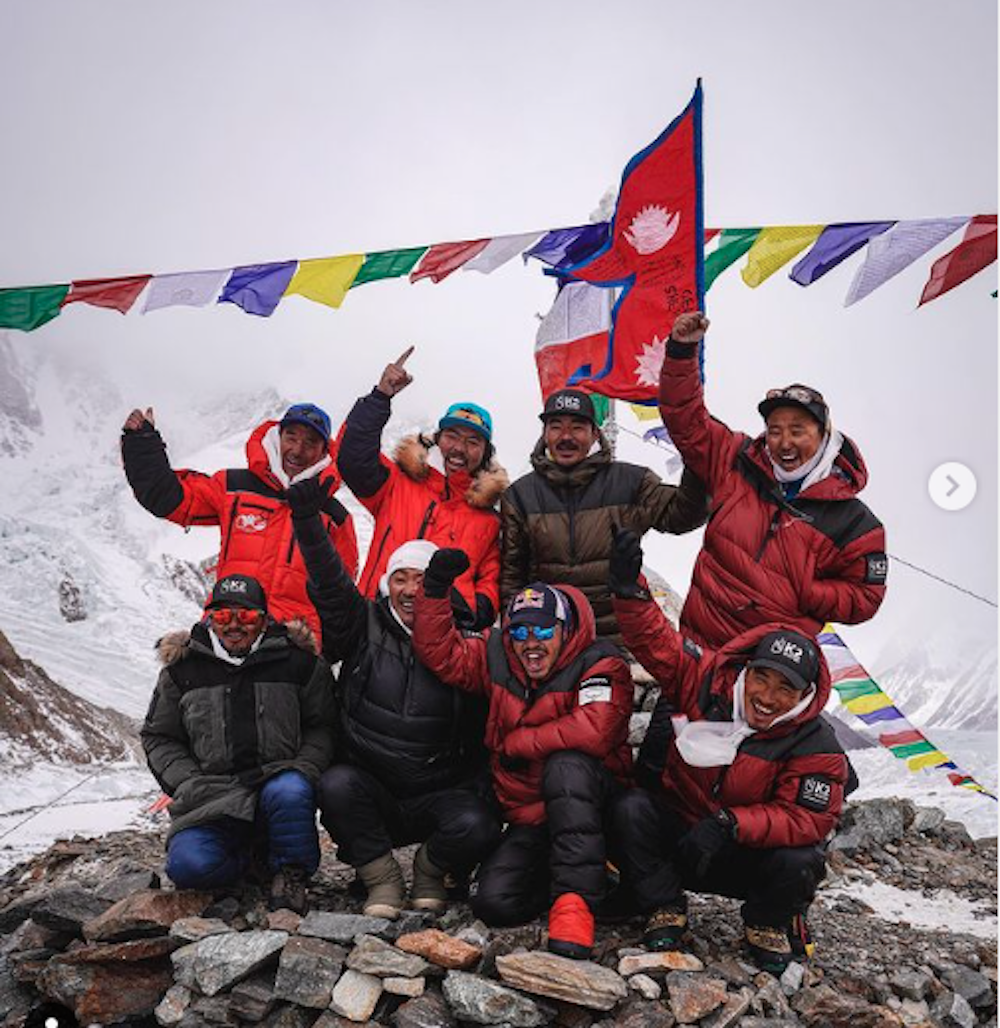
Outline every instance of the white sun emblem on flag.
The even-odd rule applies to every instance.
[[[635,373],[638,385],[654,387],[658,385],[661,368],[665,357],[666,337],[662,340],[654,335],[651,343],[643,344],[643,353],[636,357],[637,367]]]
[[[623,233],[626,240],[642,255],[652,254],[666,246],[677,232],[679,226],[680,212],[671,213],[666,208],[655,205],[647,205],[635,214],[628,229]]]

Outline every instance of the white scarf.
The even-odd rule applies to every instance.
[[[676,746],[684,762],[693,767],[714,767],[732,765],[742,741],[756,732],[747,722],[745,714],[745,668],[739,674],[733,689],[733,721],[727,722],[701,721],[687,722],[676,736]],[[811,686],[801,701],[789,711],[777,718],[768,726],[768,730],[795,717],[806,709],[812,701],[816,687]]]
[[[767,452],[777,481],[785,484],[803,480],[799,491],[800,493],[829,476],[843,442],[843,435],[839,430],[833,429],[812,458],[793,470],[787,471],[771,458],[769,449]]]
[[[231,654],[225,648],[223,644],[216,634],[213,628],[209,627],[209,638],[215,655],[220,659],[234,665],[241,665],[249,655],[256,651],[262,643],[264,636],[263,630],[254,641],[247,653],[239,656]]]
[[[265,434],[262,441],[263,448],[267,456],[271,472],[286,490],[292,484],[317,476],[327,467],[331,464],[332,460],[328,452],[322,459],[291,478],[283,470],[280,448],[280,425],[273,425]]]

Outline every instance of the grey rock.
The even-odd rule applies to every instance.
[[[42,902],[43,894],[39,892],[21,898],[6,905],[0,912],[0,934],[5,935],[11,932],[22,923],[30,918],[33,910]]]
[[[723,1006],[702,1022],[701,1028],[731,1028],[738,1023],[742,1023],[743,1016],[750,1007],[753,996],[753,989],[744,986],[738,993],[728,994]]]
[[[359,915],[327,912],[323,911],[310,911],[303,919],[298,930],[300,935],[312,936],[340,943],[350,943],[363,934],[382,936],[388,931],[392,922],[383,918],[376,918]]]
[[[976,1023],[976,1018],[972,1008],[965,998],[957,993],[948,991],[943,993],[935,999],[931,1005],[931,1015],[942,1028],[972,1028]]]
[[[189,987],[195,987],[205,995],[212,996],[259,970],[278,955],[288,938],[287,933],[267,930],[213,935],[183,947],[171,955],[177,981]]]
[[[192,993],[187,987],[175,984],[168,989],[154,1011],[155,1020],[164,1028],[172,1028],[180,1023],[192,1000]]]
[[[455,934],[457,938],[474,946],[482,950],[486,947],[490,939],[490,931],[483,921],[476,920]]]
[[[628,981],[628,987],[637,993],[643,998],[649,1000],[658,1000],[662,994],[662,987],[653,979],[644,973],[640,973],[632,976]]]
[[[917,1001],[923,999],[927,994],[932,982],[931,976],[923,972],[907,968],[901,968],[892,973],[889,979],[889,983],[893,991],[899,996]]]
[[[455,1015],[461,1020],[494,1026],[504,1023],[510,1024],[515,1028],[536,1028],[546,1023],[550,1018],[540,1005],[514,991],[489,980],[466,972],[450,971],[446,976],[443,987],[445,997]]]
[[[288,1004],[282,1004],[274,1009],[260,1024],[260,1028],[309,1028],[316,1019],[316,1011]]]
[[[613,1028],[673,1028],[676,1022],[672,1014],[662,1002],[648,1000],[636,998],[623,1005],[610,1022],[599,1022],[609,1025]]]
[[[203,1025],[236,1025],[237,1021],[235,1016],[231,1011],[228,997],[222,996],[214,997],[200,997],[191,1004],[181,1020],[179,1028],[199,1028]]]
[[[801,988],[805,974],[805,970],[802,964],[792,961],[781,975],[779,980],[782,990],[786,996],[792,996]]]
[[[140,870],[134,872],[118,875],[98,888],[96,892],[97,897],[114,903],[135,892],[151,889],[159,889],[161,884],[160,878],[155,872],[148,870]]]
[[[278,1001],[274,994],[274,973],[264,971],[253,976],[236,985],[230,992],[230,1004],[234,1014],[242,1020],[252,1022],[262,1021],[274,1008]]]
[[[424,993],[426,986],[426,978],[422,976],[417,978],[397,977],[387,977],[382,980],[385,993],[411,998],[419,997]]]
[[[52,930],[70,932],[75,935],[82,935],[83,924],[97,917],[112,905],[110,901],[101,899],[88,890],[72,886],[52,890],[32,911],[31,916],[36,923]]]
[[[918,807],[911,827],[911,831],[931,835],[935,834],[943,825],[946,818],[945,812],[939,808],[933,807]]]
[[[911,998],[906,998],[901,1001],[897,1001],[899,1005],[896,1011],[905,1026],[927,1026],[930,1019],[930,1011],[928,1003],[924,1000],[915,1000]]]
[[[285,945],[281,953],[278,969],[274,984],[274,996],[308,1008],[323,1009],[329,1006],[333,988],[341,973],[346,955],[343,948],[325,940],[313,937],[291,937]]]
[[[682,1023],[693,1023],[700,1020],[725,1003],[727,994],[726,981],[703,974],[680,971],[672,971],[665,976],[671,1010],[675,1018]]]
[[[366,1021],[374,1011],[382,992],[382,981],[377,977],[349,969],[342,974],[333,989],[330,1010],[347,1018],[352,1021],[361,1022]]]
[[[456,1022],[442,996],[436,992],[427,992],[421,996],[403,1003],[392,1016],[391,1021],[395,1028],[455,1028]]]
[[[178,918],[170,927],[169,936],[182,942],[196,942],[209,936],[233,932],[234,928],[221,919],[217,918],[193,917]]]
[[[422,957],[405,952],[374,936],[362,935],[357,940],[355,947],[347,957],[347,966],[355,971],[380,977],[418,977],[426,974],[431,965]]]
[[[574,960],[547,952],[536,951],[498,956],[496,962],[497,971],[505,982],[521,990],[596,1010],[609,1010],[628,995],[628,987],[622,976],[610,969],[589,961]]]
[[[994,999],[990,981],[984,974],[971,968],[959,965],[944,972],[943,976],[944,980],[954,992],[961,996],[973,1007],[978,1008],[987,1007],[993,1004]]]
[[[901,840],[914,818],[917,810],[911,801],[894,798],[881,798],[867,801],[862,804],[847,804],[837,834],[854,834],[859,838],[862,848],[875,844],[880,845]]]

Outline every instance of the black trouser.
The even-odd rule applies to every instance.
[[[550,756],[546,762],[542,784],[547,823],[539,825],[509,825],[497,849],[482,862],[477,877],[477,888],[471,903],[474,914],[488,924],[498,926],[526,923],[548,907],[551,900],[567,892],[577,893],[593,907],[603,899],[607,880],[604,812],[621,787],[599,760],[577,751],[561,751]]]
[[[494,848],[501,835],[499,816],[485,790],[477,790],[473,784],[428,793],[412,797],[396,797],[372,774],[359,767],[343,764],[329,768],[320,779],[318,794],[322,824],[337,844],[340,859],[355,866],[362,866],[390,852],[393,847],[416,842],[426,842],[429,859],[438,867],[463,874],[470,872],[481,859]]]
[[[684,903],[684,889],[746,900],[741,911],[746,924],[784,927],[794,914],[804,912],[815,895],[816,887],[825,875],[825,857],[820,846],[784,847],[768,849],[752,848],[732,842],[715,857],[702,879],[677,856],[677,844],[690,826],[666,805],[662,797],[638,788],[621,794],[611,811],[617,862],[642,912],[648,914],[661,907]]]

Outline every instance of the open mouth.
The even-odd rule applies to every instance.
[[[771,720],[778,714],[777,710],[761,703],[755,699],[751,701],[751,707],[755,714],[762,720]]]
[[[461,456],[450,455],[446,460],[446,467],[453,470],[461,470],[465,468],[467,463],[465,458]]]
[[[545,651],[536,651],[530,650],[524,652],[522,659],[525,666],[528,671],[540,671],[544,668],[547,655]]]

